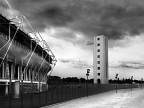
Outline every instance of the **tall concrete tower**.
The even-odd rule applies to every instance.
[[[101,84],[107,84],[108,82],[108,38],[102,35],[103,36],[100,36],[94,37],[94,44],[93,59],[93,71],[94,83]]]

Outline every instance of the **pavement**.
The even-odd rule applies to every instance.
[[[131,89],[126,89],[118,90],[117,94],[115,91],[113,91],[107,92],[94,95],[86,97],[84,97],[77,99],[72,100],[61,103],[51,105],[43,107],[41,108],[144,108],[144,87],[143,89],[137,88],[136,88],[131,91]]]

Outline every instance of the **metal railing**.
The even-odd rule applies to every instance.
[[[42,91],[40,89],[35,83],[35,85],[30,83],[31,84],[27,85],[23,84],[23,86],[21,86],[21,81],[19,84],[19,89],[20,91],[18,96],[14,96],[16,95],[14,90],[13,83],[8,83],[7,87],[8,93],[4,92],[7,90],[4,88],[2,90],[2,86],[5,87],[7,86],[5,85],[6,84],[1,84],[0,87],[1,88],[0,91],[1,95],[0,96],[0,108],[38,108],[65,101],[78,98],[87,96],[87,88],[86,83],[66,82],[58,82],[54,84],[49,85],[48,87],[49,88]],[[88,86],[89,88],[88,95],[91,95],[112,90],[115,90],[115,84],[100,85],[89,83]],[[119,84],[118,87],[118,89],[126,89],[130,88],[129,84]],[[135,84],[133,84],[133,88],[135,87],[139,87]]]

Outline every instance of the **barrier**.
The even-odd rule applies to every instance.
[[[43,91],[35,92],[35,90],[34,89],[30,89],[33,91],[27,92],[22,92],[24,91],[22,90],[26,88],[26,86],[23,88],[23,86],[20,90],[20,82],[16,81],[11,83],[12,91],[11,90],[12,95],[10,94],[3,96],[0,97],[0,108],[37,108],[53,104],[61,102],[78,98],[87,96],[87,87],[85,83],[80,83],[82,84],[76,83],[61,83],[50,85],[49,84],[49,89]],[[92,95],[109,91],[114,90],[115,90],[115,84],[99,84],[101,85],[93,84],[88,84],[89,89],[88,94],[88,95]],[[129,89],[130,93],[131,91],[131,85],[129,84],[118,84],[118,90],[120,89]],[[42,82],[39,89],[44,88],[42,89],[46,88],[46,84],[42,85]],[[139,86],[136,84],[132,84],[133,88],[137,88]],[[31,86],[27,86],[28,89]],[[6,84],[5,87],[3,88],[6,88]],[[22,91],[20,91],[21,89]],[[120,91],[116,91],[118,92]]]

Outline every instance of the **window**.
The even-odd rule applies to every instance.
[[[100,49],[98,49],[97,52],[100,52]]]
[[[11,64],[9,63],[6,64],[5,77],[4,75],[5,79],[9,79],[11,72]]]
[[[97,58],[100,58],[100,55],[97,55]]]
[[[25,66],[22,66],[22,72],[24,73],[22,78],[23,78],[24,81],[25,79]]]
[[[97,46],[100,46],[100,43],[98,43]]]
[[[98,67],[98,70],[100,70],[100,67]]]
[[[97,61],[97,64],[100,64],[100,61]]]
[[[98,73],[98,76],[100,76],[100,73]]]
[[[19,75],[18,77],[19,67],[17,64],[15,67],[14,79],[18,79]]]
[[[100,40],[100,38],[97,38],[97,40]]]
[[[29,66],[27,69],[27,73],[26,80],[29,80]]]

